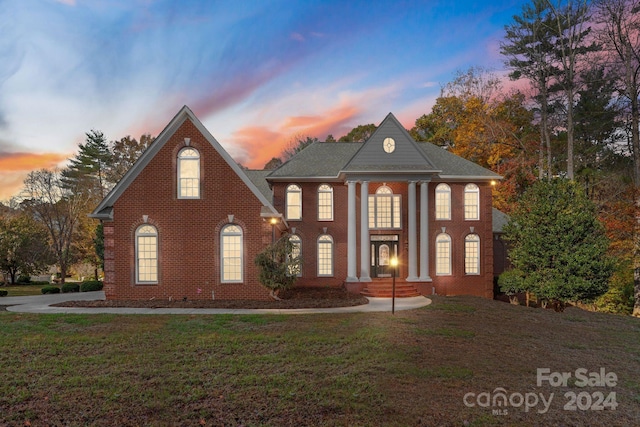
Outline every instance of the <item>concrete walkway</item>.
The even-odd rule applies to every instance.
[[[9,306],[6,311],[26,313],[41,313],[54,314],[58,313],[77,314],[207,314],[293,314],[328,313],[377,312],[391,312],[392,304],[392,298],[368,298],[369,304],[350,307],[287,309],[229,309],[207,308],[123,308],[103,307],[99,308],[77,307],[52,307],[51,304],[67,301],[79,301],[104,300],[105,296],[103,291],[98,292],[72,293],[17,297],[0,297],[0,305]],[[395,311],[415,309],[429,305],[431,300],[422,296],[416,297],[395,299]]]

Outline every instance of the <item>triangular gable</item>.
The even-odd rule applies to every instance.
[[[406,171],[417,172],[428,172],[435,173],[439,172],[434,164],[426,155],[392,113],[390,112],[373,134],[352,157],[344,168],[343,172],[402,172]],[[386,152],[384,146],[386,138],[391,138],[392,147],[388,146]]]
[[[198,130],[227,163],[256,197],[264,205],[262,216],[268,213],[277,214],[276,210],[265,196],[247,176],[242,169],[231,157],[205,127],[202,123],[189,108],[185,105],[168,124],[151,145],[140,157],[136,162],[89,216],[98,219],[113,219],[113,206],[117,200],[167,142],[170,138],[186,120],[190,120]]]

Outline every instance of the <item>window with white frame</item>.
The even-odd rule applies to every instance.
[[[436,186],[435,203],[435,208],[436,220],[451,220],[451,190],[448,184],[441,183]]]
[[[292,245],[290,257],[293,259],[301,259],[302,255],[302,241],[300,236],[294,234],[289,236],[289,240]],[[294,275],[298,277],[302,277],[302,271],[301,266],[299,263],[296,268],[290,267],[289,275]]]
[[[195,148],[188,147],[181,150],[178,155],[178,163],[177,167],[178,181],[178,198],[200,198],[200,157],[199,153]]]
[[[448,234],[444,233],[440,233],[436,238],[436,275],[452,275],[451,258],[451,238]]]
[[[300,220],[302,216],[302,191],[300,186],[292,184],[286,187],[286,209],[287,219],[292,220]]]
[[[472,275],[480,275],[480,237],[476,234],[470,234],[465,237],[465,274]]]
[[[334,245],[333,238],[327,234],[323,234],[318,238],[317,247],[318,254],[317,257],[317,276],[333,276],[333,251]]]
[[[384,185],[376,189],[376,193],[368,196],[368,220],[370,229],[397,229],[401,228],[401,196],[394,194],[388,186]]]
[[[145,224],[137,228],[135,235],[136,267],[136,283],[141,284],[149,284],[158,283],[158,236],[157,229],[153,226]]]
[[[333,191],[332,187],[326,184],[318,186],[318,221],[333,221]]]
[[[479,220],[479,187],[475,184],[466,184],[464,192],[464,212],[465,220]]]
[[[243,237],[242,230],[238,225],[230,224],[224,227],[221,232],[221,256],[222,260],[221,281],[225,283],[243,282]]]

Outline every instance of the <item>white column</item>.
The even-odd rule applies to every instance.
[[[361,267],[360,274],[360,282],[371,282],[370,273],[370,247],[368,221],[368,181],[363,181],[361,184],[361,216],[360,220],[361,224],[361,243],[360,266]]]
[[[407,281],[418,281],[417,272],[417,235],[416,206],[416,181],[409,181],[408,186],[408,259],[408,274]]]
[[[421,206],[420,211],[421,212],[420,219],[420,274],[419,281],[430,281],[432,280],[429,275],[429,246],[428,235],[429,237],[428,228],[428,186],[429,182],[423,181],[420,184],[420,202]]]
[[[357,282],[358,280],[356,276],[356,200],[356,181],[348,181],[348,225],[347,248],[347,269],[348,267],[346,282]]]

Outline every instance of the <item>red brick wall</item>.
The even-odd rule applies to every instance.
[[[211,299],[213,294],[215,299],[268,299],[268,291],[257,282],[258,273],[253,258],[271,241],[271,226],[260,218],[262,204],[188,118],[178,129],[117,200],[114,206],[114,221],[105,223],[105,291],[108,299],[183,299]],[[159,244],[159,284],[139,285],[135,283],[135,230],[143,221],[143,215],[148,215],[148,223],[157,227]],[[227,224],[229,214],[234,215],[234,223],[242,228],[244,246],[244,283],[221,283],[220,258],[220,229]],[[177,199],[176,159],[178,151],[185,146],[184,138],[190,138],[191,146],[199,151],[201,159],[201,199]]]
[[[476,182],[480,190],[480,220],[464,220],[464,187],[469,182],[455,183],[450,182],[446,183],[451,187],[451,220],[435,220],[435,188],[438,183],[429,183],[429,200],[430,218],[429,231],[430,237],[429,246],[431,254],[430,261],[430,275],[433,280],[431,286],[435,287],[435,293],[443,295],[475,295],[493,299],[493,240],[492,217],[492,186],[488,183]],[[452,238],[452,276],[437,276],[435,268],[435,241],[438,234],[442,232],[442,227],[446,227],[446,233]],[[466,275],[464,268],[464,241],[466,236],[471,233],[470,227],[474,228],[473,233],[478,234],[480,238],[480,256],[481,260],[480,275]]]
[[[420,292],[427,295],[433,292],[444,295],[475,295],[489,298],[493,298],[493,242],[492,219],[492,187],[487,183],[476,183],[480,189],[480,221],[464,221],[464,187],[469,182],[457,183],[449,183],[451,190],[452,215],[449,221],[435,221],[435,188],[438,183],[430,183],[428,191],[429,225],[429,273],[433,281],[416,285]],[[347,276],[347,249],[348,189],[344,183],[330,183],[334,190],[334,222],[317,221],[317,188],[321,183],[288,182],[286,183],[274,183],[274,205],[278,211],[285,212],[285,192],[288,184],[296,184],[302,188],[303,198],[303,215],[301,221],[288,220],[289,227],[296,227],[296,233],[302,238],[304,262],[303,275],[297,282],[297,286],[341,286]],[[408,260],[408,184],[404,182],[387,182],[393,193],[402,195],[402,230],[370,230],[369,234],[399,235],[399,277],[408,277],[408,265],[402,260]],[[326,227],[334,239],[336,249],[334,278],[318,278],[316,272],[317,246],[316,239],[322,232],[322,227]],[[435,271],[435,238],[442,231],[442,227],[446,227],[446,233],[450,235],[452,240],[452,276],[436,276]],[[479,234],[481,249],[481,262],[480,275],[466,275],[464,269],[464,238],[471,233],[470,227],[474,227],[474,233]],[[356,203],[357,230],[356,275],[360,276],[360,185],[356,189],[357,198]],[[419,251],[420,215],[420,187],[416,184],[417,232],[418,260],[421,255]],[[383,182],[369,182],[369,194],[374,194]],[[365,284],[350,284],[350,289],[360,290]]]
[[[277,183],[273,185],[274,195],[274,207],[286,216],[285,201],[286,187],[290,184],[295,184],[302,188],[302,220],[286,220],[292,233],[291,227],[295,227],[295,233],[302,238],[302,251],[304,261],[302,275],[297,281],[296,286],[322,286],[341,287],[347,275],[347,190],[347,186],[342,183],[328,182],[307,183],[297,182]],[[324,232],[323,227],[327,227],[327,234],[332,236],[334,243],[334,277],[317,277],[317,240]],[[333,188],[334,206],[334,221],[317,221],[317,193],[318,187],[323,184],[328,184]]]

